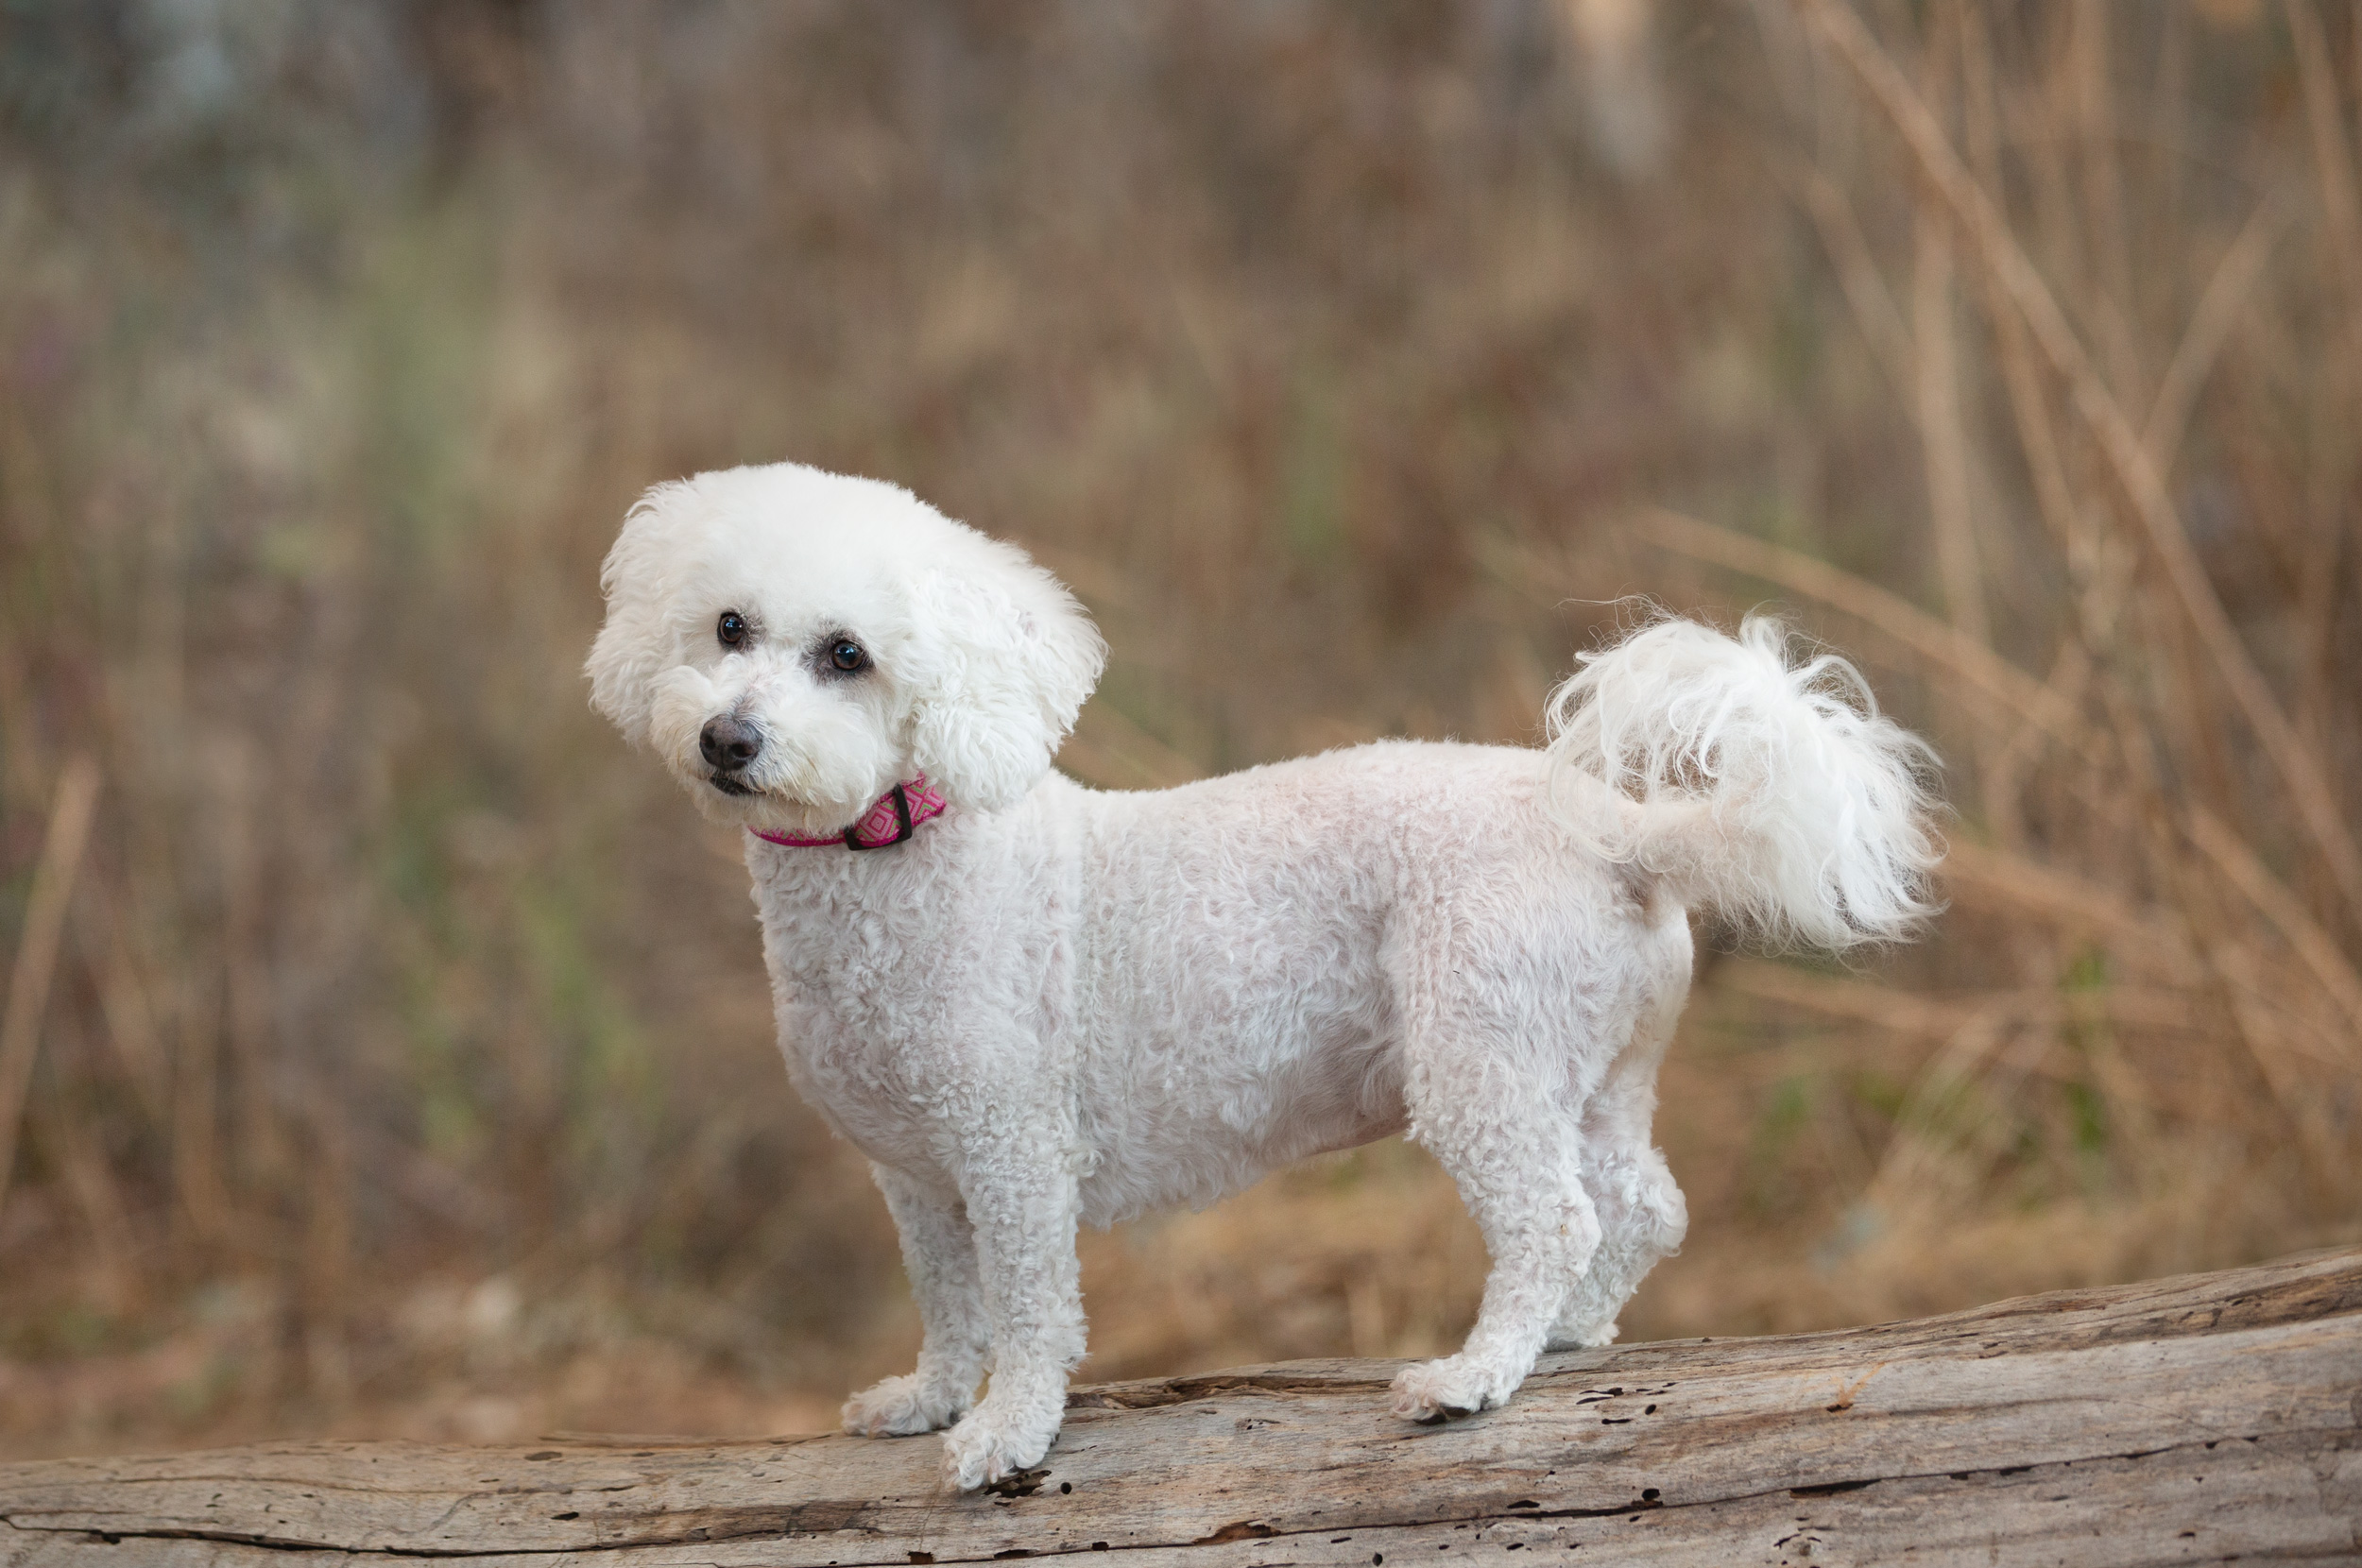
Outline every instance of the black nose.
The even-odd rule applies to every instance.
[[[727,715],[709,720],[700,732],[700,751],[705,760],[716,769],[734,771],[745,768],[760,754],[762,742],[762,732],[757,728]]]

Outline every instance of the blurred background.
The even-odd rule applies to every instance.
[[[2362,1239],[2362,657],[2361,12],[2345,1],[1362,0],[628,3],[625,0],[6,0],[0,19],[0,1452],[82,1453],[313,1433],[501,1439],[567,1431],[817,1431],[847,1389],[907,1362],[917,1339],[888,1220],[858,1158],[796,1102],[777,1057],[740,852],[589,712],[582,678],[604,548],[643,486],[710,467],[787,457],[889,479],[1038,554],[1100,618],[1114,657],[1059,765],[1091,785],[1141,789],[1386,734],[1532,742],[1545,691],[1635,592],[1725,620],[1765,604],[1860,658],[1885,702],[1947,758],[1951,908],[1925,943],[1848,968],[1712,947],[1664,1081],[1659,1133],[1696,1219],[1624,1316],[1627,1339],[1833,1326]],[[1426,1155],[1396,1142],[1312,1163],[1223,1206],[1085,1238],[1092,1378],[1449,1347],[1474,1314],[1483,1248]]]

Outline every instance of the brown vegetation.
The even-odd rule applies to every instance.
[[[892,479],[1038,552],[1100,616],[1115,658],[1061,764],[1093,784],[1137,788],[1386,733],[1531,740],[1547,686],[1631,591],[1726,616],[1770,598],[1863,664],[1950,761],[1953,906],[1926,944],[1857,972],[1737,953],[1709,963],[1666,1078],[1660,1136],[1692,1198],[1693,1237],[1627,1313],[1627,1337],[1806,1328],[1952,1306],[2017,1290],[2244,1261],[2354,1234],[2362,1082],[2362,612],[2361,20],[2331,5],[1617,4],[866,7],[818,1],[728,9],[18,6],[0,26],[0,1444],[53,1452],[313,1430],[487,1438],[560,1428],[807,1429],[913,1339],[884,1212],[779,1071],[737,855],[588,713],[576,668],[597,616],[595,563],[630,497],[657,478],[783,454]],[[1448,1344],[1472,1311],[1482,1250],[1425,1157],[1391,1144],[1313,1164],[1206,1215],[1152,1220],[1086,1243],[1096,1376]]]

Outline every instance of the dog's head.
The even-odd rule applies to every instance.
[[[722,470],[652,487],[632,509],[601,573],[608,614],[588,659],[593,704],[634,742],[651,746],[710,817],[727,824],[818,836],[845,827],[893,785],[921,772],[953,804],[988,811],[1018,800],[1041,775],[1100,673],[1105,649],[1097,630],[1065,589],[1020,551],[950,520],[896,486],[783,464]]]

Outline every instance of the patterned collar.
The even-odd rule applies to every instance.
[[[856,823],[837,834],[816,837],[782,834],[753,827],[747,831],[767,843],[786,847],[842,847],[855,851],[880,849],[898,844],[912,837],[918,825],[945,812],[948,804],[942,795],[930,787],[923,773],[882,794]]]

